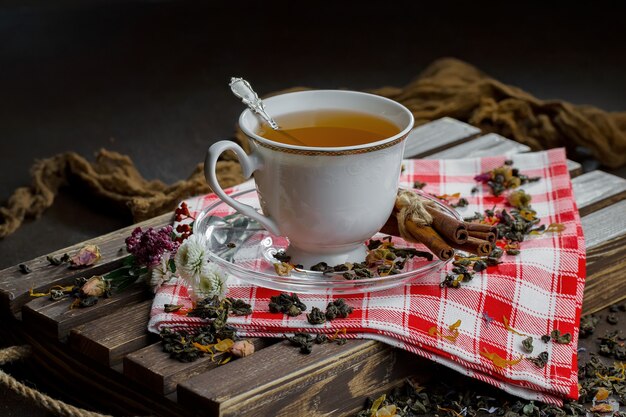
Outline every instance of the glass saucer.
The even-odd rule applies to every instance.
[[[201,233],[206,236],[208,243],[208,257],[230,274],[248,283],[276,290],[301,293],[358,293],[383,290],[418,280],[439,272],[448,261],[442,261],[434,257],[432,261],[419,257],[408,259],[400,274],[353,280],[347,280],[339,272],[331,275],[309,270],[292,270],[290,276],[279,276],[275,271],[274,264],[280,262],[273,256],[280,251],[287,251],[290,242],[286,237],[272,235],[254,220],[239,213],[223,202],[219,201],[205,209],[198,215],[194,224],[194,233]],[[261,210],[255,189],[233,193],[232,197]],[[441,210],[458,219],[462,219],[457,212],[443,204],[435,198],[418,191],[421,196],[433,202]],[[428,251],[424,245],[405,241],[398,237],[391,237],[396,248],[410,247],[422,251]],[[389,236],[378,233],[372,239],[379,239]]]

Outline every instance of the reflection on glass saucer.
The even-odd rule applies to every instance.
[[[237,212],[225,203],[219,201],[205,209],[198,215],[194,225],[194,232],[203,234],[207,237],[209,258],[230,274],[248,283],[277,290],[304,293],[357,293],[382,290],[422,279],[434,274],[438,275],[442,267],[447,263],[436,258],[431,260],[421,257],[415,257],[408,259],[400,273],[383,276],[350,280],[345,278],[341,272],[323,272],[307,270],[298,268],[291,270],[289,276],[282,276],[277,274],[274,264],[279,263],[275,256],[289,250],[289,240],[284,237],[272,235],[255,221]],[[245,190],[230,196],[260,210],[260,206],[255,190]],[[428,251],[423,245],[405,241],[398,237],[392,237],[393,245],[398,248],[414,248],[419,251]],[[460,218],[455,211],[442,204],[436,199],[425,194],[420,195],[430,200],[445,212],[455,217]],[[372,239],[382,239],[387,235],[377,234]]]

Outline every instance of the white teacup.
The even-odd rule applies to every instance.
[[[302,265],[307,269],[322,260],[332,266],[346,262],[363,262],[366,255],[365,241],[378,232],[390,216],[394,205],[406,136],[412,128],[414,120],[410,111],[400,104],[387,98],[360,92],[333,90],[318,90],[289,93],[264,99],[266,111],[280,124],[281,115],[294,112],[336,109],[361,112],[384,118],[396,125],[400,132],[394,136],[378,141],[355,146],[337,147],[313,147],[289,145],[269,140],[257,134],[261,121],[248,109],[240,115],[239,125],[249,139],[252,152],[248,156],[241,147],[232,141],[219,141],[209,148],[205,163],[205,177],[219,198],[236,210],[262,224],[270,233],[287,237],[290,243],[288,251],[292,263]],[[237,154],[246,177],[254,176],[263,214],[229,197],[218,184],[215,170],[218,157],[226,150],[232,150]]]

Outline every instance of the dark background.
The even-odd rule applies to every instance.
[[[92,1],[60,1],[0,2],[0,203],[5,203],[15,188],[30,184],[29,169],[34,160],[70,150],[90,158],[102,147],[129,155],[146,178],[157,178],[169,183],[188,176],[213,141],[230,137],[242,104],[230,94],[227,84],[231,76],[246,77],[260,94],[299,85],[321,88],[367,89],[387,85],[404,86],[437,57],[452,56],[468,61],[503,82],[518,86],[543,99],[564,99],[577,104],[588,104],[612,111],[626,111],[626,10],[616,2],[392,2],[286,1],[282,2]],[[130,224],[131,219],[77,192],[65,190],[41,219],[25,223],[16,233],[0,241],[0,269]],[[0,415],[44,415],[0,389]],[[24,376],[45,387],[47,383],[32,375]]]

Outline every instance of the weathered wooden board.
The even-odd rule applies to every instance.
[[[23,276],[15,266],[0,272],[0,307],[17,313],[24,304],[22,326],[34,343],[44,354],[39,354],[43,366],[52,367],[50,356],[61,358],[58,367],[71,367],[67,374],[67,384],[87,380],[85,385],[119,402],[118,408],[146,414],[150,409],[160,415],[342,415],[360,410],[364,398],[384,392],[408,375],[427,373],[428,362],[415,356],[373,341],[364,340],[348,341],[343,347],[332,344],[317,348],[310,356],[300,354],[297,349],[271,339],[256,339],[257,353],[251,357],[239,359],[218,368],[209,356],[188,365],[169,358],[146,330],[147,316],[150,303],[150,293],[128,291],[88,309],[68,310],[69,301],[52,302],[43,298],[29,301],[28,290],[44,291],[54,284],[69,283],[77,276],[101,274],[119,266],[124,255],[124,240],[137,224],[90,241],[99,245],[103,253],[103,260],[91,269],[77,270],[50,266],[43,256],[27,263],[34,272]],[[588,274],[584,312],[594,311],[626,296],[626,231],[626,180],[597,171],[573,179],[574,191],[581,214],[588,250]],[[477,138],[478,129],[451,119],[439,121],[441,127],[434,129],[430,124],[417,128],[409,137],[409,150],[420,157],[444,158],[512,154],[529,150],[525,146],[496,135],[487,135]],[[164,215],[140,224],[155,227],[171,222],[171,215]],[[582,170],[579,164],[568,160],[571,176]],[[77,250],[84,242],[55,253],[60,254]],[[446,138],[436,137],[442,126],[449,130]],[[59,343],[64,339],[69,333],[69,344]]]
[[[102,364],[112,366],[121,362],[124,356],[148,345],[152,341],[156,341],[159,336],[148,333],[147,326],[152,299],[148,299],[137,304],[124,307],[111,314],[73,328],[70,333],[68,343],[73,349]]]
[[[477,137],[453,147],[431,154],[422,156],[426,159],[446,159],[465,158],[482,157],[500,155],[511,156],[515,154],[530,151],[529,147],[496,134],[488,134],[486,135]],[[568,170],[572,178],[582,174],[582,166],[578,163],[568,159],[567,164]]]
[[[72,254],[86,244],[95,244],[100,248],[102,260],[91,267],[71,270],[63,266],[53,266],[47,261],[46,256],[41,256],[30,261],[24,262],[33,272],[26,274],[22,274],[17,266],[10,267],[0,271],[0,308],[8,308],[14,313],[18,313],[23,305],[30,301],[29,290],[32,289],[36,292],[46,292],[53,285],[67,285],[72,283],[76,277],[85,276],[99,275],[121,266],[123,258],[127,256],[124,241],[130,234],[135,227],[155,227],[162,226],[171,222],[172,214],[166,214],[148,220],[144,222],[121,229],[99,237],[79,243],[53,253],[56,257],[66,253]]]
[[[584,233],[587,250],[587,278],[584,297],[583,308],[583,314],[594,312],[626,298],[626,243],[626,199],[616,203],[583,217],[581,221]]]
[[[404,155],[405,159],[421,157],[454,146],[454,145],[468,140],[480,134],[480,129],[454,119],[445,117],[441,119],[422,125],[413,129],[407,137],[405,147]]]
[[[125,308],[142,301],[150,299],[151,295],[144,285],[137,285],[127,290],[110,298],[99,300],[97,304],[88,308],[70,308],[71,302],[67,299],[52,301],[47,297],[41,297],[32,300],[22,308],[22,318],[23,324],[37,334],[56,339],[63,339],[67,337],[71,329],[78,326],[111,314],[123,307]]]
[[[365,340],[349,340],[343,347],[334,343],[316,347],[310,355],[302,355],[298,349],[290,346],[285,342],[271,346],[249,357],[191,378],[178,385],[178,400],[181,405],[203,416],[318,416],[341,415],[362,407],[364,397],[379,394],[389,386],[398,383],[406,377],[418,373],[428,375],[427,369],[431,366],[427,361],[378,342]],[[228,381],[228,383],[216,383],[216,381]]]
[[[27,343],[33,347],[33,355],[29,360],[38,372],[50,372],[54,377],[50,385],[58,385],[62,387],[64,396],[72,397],[78,405],[91,409],[97,404],[103,411],[113,413],[120,416],[132,415],[143,416],[152,415],[166,417],[178,417],[189,414],[177,404],[167,397],[152,395],[144,391],[135,383],[125,378],[123,374],[105,366],[98,364],[68,348],[66,344],[49,338],[42,338],[25,328],[22,335]]]
[[[605,172],[596,170],[581,175],[573,181],[573,188],[580,214],[582,216],[610,205],[626,198],[626,179],[621,178]]]
[[[183,381],[194,376],[217,367],[219,362],[222,358],[222,354],[217,354],[213,357],[206,356],[193,362],[186,363],[170,358],[169,354],[164,352],[161,343],[157,343],[138,350],[124,357],[124,374],[130,379],[146,387],[151,391],[163,395],[175,391],[178,384]],[[256,348],[255,357],[261,349],[276,342],[276,339],[264,338],[251,339]]]
[[[224,369],[216,369],[180,384],[178,389],[179,399],[184,399],[185,406],[189,403],[196,409],[208,410],[207,415],[213,413],[221,416],[240,415],[254,415],[272,409],[276,415],[289,415],[293,413],[301,413],[309,415],[325,415],[332,409],[318,409],[315,400],[317,391],[331,382],[317,386],[317,379],[306,383],[306,377],[292,375],[294,366],[308,370],[318,376],[320,381],[348,378],[346,374],[351,375],[346,369],[339,372],[318,366],[314,357],[305,357],[285,358],[283,351],[277,351],[275,355],[280,358],[280,363],[287,364],[292,360],[298,362],[283,368],[283,373],[277,374],[275,370],[265,370],[269,376],[266,381],[252,374],[248,381],[256,381],[239,389],[231,385],[222,388],[210,386],[209,379],[217,378],[220,373],[236,372],[229,365]],[[601,232],[596,236],[590,236],[589,250],[592,255],[589,261],[592,268],[588,283],[600,278],[593,274],[594,252],[605,252],[608,242],[600,236],[612,238],[626,239],[626,220],[612,233]],[[589,187],[577,187],[581,207],[593,209],[601,204],[601,197],[587,198],[586,191]],[[342,360],[358,362],[356,350],[353,354],[346,353]],[[345,412],[351,409],[351,403],[343,401],[337,409]],[[355,398],[352,394],[337,392],[344,399]],[[298,384],[292,389],[285,380],[297,380]],[[574,185],[578,182],[592,182],[589,178],[573,179]],[[615,199],[614,192],[603,193],[604,198]],[[271,350],[265,350],[264,355],[274,354]],[[328,407],[338,407],[332,401]],[[593,176],[598,180],[602,180],[602,176]],[[284,404],[280,402],[283,398],[287,399]],[[376,372],[374,366],[369,372]],[[622,278],[622,288],[626,281]],[[370,343],[364,341],[352,343]],[[274,346],[278,350],[283,346]],[[615,290],[607,293],[615,294]],[[370,392],[364,395],[374,395]],[[285,391],[289,393],[283,397]],[[334,354],[336,359],[338,354]]]
[[[583,172],[582,166],[580,163],[568,159],[567,161],[567,165],[569,173],[572,178],[576,177],[582,174]]]
[[[494,133],[491,133],[460,144],[442,151],[436,152],[427,156],[427,159],[451,159],[500,155],[510,156],[517,153],[521,153],[531,151],[530,147],[506,138]]]

